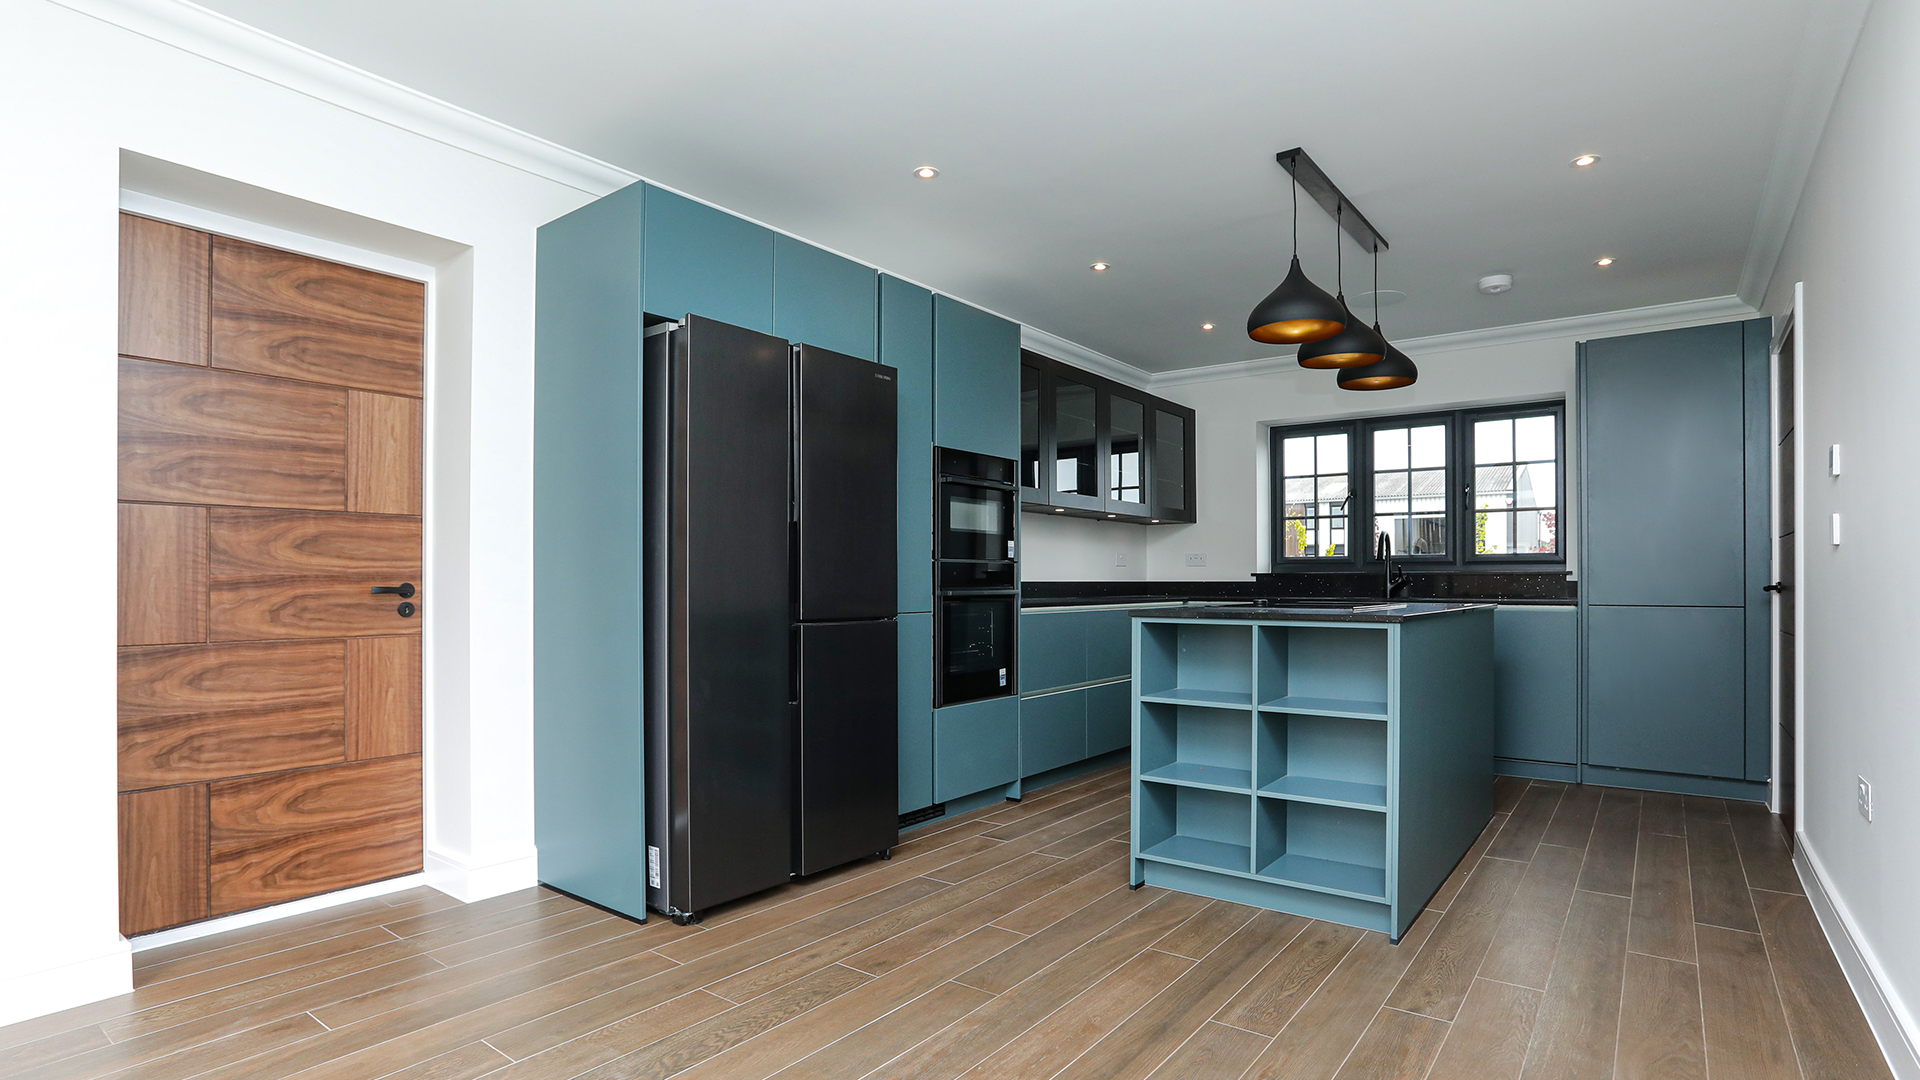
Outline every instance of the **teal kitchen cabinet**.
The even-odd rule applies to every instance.
[[[935,445],[1016,460],[1020,455],[1020,327],[1016,324],[944,296],[934,296]]]
[[[718,209],[650,185],[646,189],[644,235],[645,311],[676,320],[695,314],[765,333],[774,333],[774,232]]]
[[[1020,746],[1020,773],[1023,777],[1035,775],[1078,762],[1086,758],[1086,688],[1054,692],[1020,700],[1019,716]]]
[[[1578,757],[1578,654],[1579,620],[1577,607],[1503,605],[1495,612],[1496,771],[1561,780],[1572,780]]]
[[[775,234],[773,254],[773,334],[794,343],[811,345],[871,361],[877,360],[878,290],[876,270],[788,236]]]
[[[1131,678],[1132,669],[1131,618],[1128,610],[1098,610],[1085,613],[1085,635],[1087,643],[1087,681],[1095,681]]]
[[[1086,696],[1087,757],[1092,757],[1128,747],[1131,741],[1131,679],[1091,686],[1083,691]]]
[[[1019,779],[1019,747],[1018,743],[1019,699],[1004,697],[933,709],[934,755],[934,801],[944,802],[994,787],[1009,784]]]
[[[934,370],[933,366],[933,293],[885,274],[879,278],[879,361],[898,370],[898,610],[902,612],[932,612]]]
[[[640,378],[644,185],[636,183],[541,227],[537,235],[534,495],[534,734],[535,825],[539,880],[635,918],[645,917],[645,774],[642,738],[641,543]]]
[[[1020,618],[1019,653],[1019,679],[1022,692],[1029,693],[1082,684],[1087,681],[1087,647],[1086,622],[1089,614],[1069,607],[1021,611]]]
[[[1751,799],[1765,799],[1771,768],[1769,625],[1771,552],[1766,527],[1769,508],[1769,319],[1754,320],[1581,342],[1577,362],[1581,468],[1579,528],[1582,710],[1581,778],[1586,782]]]
[[[903,613],[897,619],[898,651],[897,655],[898,695],[899,810],[903,813],[934,804],[934,737],[932,699],[932,615],[925,613]]]

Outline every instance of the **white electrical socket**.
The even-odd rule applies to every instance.
[[[1205,553],[1187,553],[1185,557],[1185,565],[1192,567],[1199,567],[1207,565]]]
[[[1126,551],[1122,551],[1117,554],[1115,565],[1117,567],[1124,567],[1128,565],[1128,557]]]
[[[1863,777],[1856,777],[1857,783],[1857,808],[1860,815],[1871,824],[1873,818],[1871,784]]]
[[[1841,444],[1831,444],[1829,448],[1829,477],[1839,477],[1841,473]]]
[[[1837,512],[1832,514],[1830,519],[1831,545],[1838,546],[1842,543],[1841,515]]]

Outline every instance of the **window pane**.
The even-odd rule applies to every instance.
[[[1445,471],[1441,469],[1414,471],[1410,474],[1409,489],[1410,494],[1416,501],[1416,505],[1432,512],[1445,512]]]
[[[1302,503],[1310,501],[1314,498],[1315,488],[1315,481],[1311,478],[1289,478],[1284,480],[1284,499],[1289,504]]]
[[[1476,514],[1475,526],[1476,540],[1476,552],[1480,554],[1510,554],[1510,537],[1513,514],[1481,512]]]
[[[1550,461],[1555,459],[1555,416],[1540,416],[1523,418],[1515,421],[1515,461]]]
[[[1142,503],[1144,498],[1139,466],[1142,453],[1142,436],[1144,428],[1144,406],[1139,402],[1116,395],[1110,398],[1110,416],[1109,499],[1131,503]]]
[[[1319,474],[1347,474],[1348,436],[1344,433],[1328,434],[1315,437],[1317,456],[1315,472]]]
[[[1374,467],[1376,471],[1407,468],[1407,429],[1375,430],[1374,435]]]
[[[1489,463],[1503,463],[1513,461],[1513,421],[1509,420],[1475,422],[1474,459],[1476,464]]]
[[[1183,417],[1156,409],[1154,460],[1155,505],[1175,511],[1185,510],[1185,425]]]
[[[1329,557],[1343,556],[1347,554],[1346,539],[1346,518],[1322,518],[1319,539],[1322,554]]]
[[[1031,488],[1041,488],[1040,469],[1039,424],[1041,381],[1041,373],[1038,369],[1023,365],[1021,369],[1021,486]]]
[[[1411,454],[1410,466],[1414,468],[1443,468],[1445,464],[1445,428],[1441,425],[1432,425],[1412,429],[1410,434]]]
[[[1338,512],[1339,505],[1348,495],[1348,477],[1344,475],[1328,477],[1324,476],[1317,479],[1317,498],[1327,504],[1329,513]]]
[[[1515,515],[1515,527],[1514,550],[1519,553],[1538,554],[1553,554],[1557,549],[1557,511],[1549,510],[1523,511]]]
[[[1446,520],[1443,515],[1418,515],[1413,521],[1410,554],[1443,554],[1447,553]]]
[[[1298,558],[1307,557],[1309,544],[1308,539],[1309,535],[1307,524],[1303,519],[1296,517],[1288,517],[1283,523],[1283,545],[1285,558]]]
[[[1514,505],[1521,507],[1556,507],[1556,470],[1553,464],[1530,464],[1514,466]]]
[[[1097,453],[1094,388],[1060,378],[1056,385],[1056,491],[1097,497],[1100,493],[1097,483]]]
[[[1283,476],[1311,476],[1314,471],[1313,437],[1285,438],[1283,445]]]
[[[1509,465],[1488,466],[1484,465],[1475,468],[1475,509],[1502,509],[1511,508],[1513,504],[1513,467]]]

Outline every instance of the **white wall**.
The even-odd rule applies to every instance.
[[[1912,600],[1913,537],[1920,534],[1920,485],[1913,470],[1920,457],[1920,365],[1914,357],[1912,318],[1920,288],[1920,139],[1920,1],[1878,0],[1872,7],[1831,115],[1764,306],[1779,315],[1792,305],[1794,283],[1803,282],[1804,427],[1797,435],[1803,452],[1805,493],[1801,595],[1804,716],[1803,850],[1823,872],[1826,888],[1870,967],[1876,967],[1891,1012],[1904,1026],[1905,1062],[1911,1065],[1920,1036],[1914,1013],[1920,1006],[1920,665],[1920,627]],[[1870,825],[1855,810],[1855,779],[1874,782],[1874,819]],[[1844,476],[1826,476],[1826,447],[1844,445]],[[1828,544],[1828,517],[1843,514],[1843,546]]]
[[[534,228],[597,194],[420,135],[242,72],[50,2],[11,0],[0,7],[0,100],[6,101],[8,166],[0,175],[8,219],[0,279],[0,348],[13,407],[0,430],[0,448],[14,465],[0,551],[13,576],[7,647],[0,650],[7,752],[0,769],[0,844],[7,871],[0,897],[0,1024],[129,989],[131,962],[117,930],[115,707],[115,339],[122,150],[247,184],[210,198],[281,192],[279,209],[345,242],[395,245],[394,255],[437,260],[429,527],[432,565],[425,610],[437,630],[430,669],[429,854],[435,882],[469,898],[532,883],[530,529]]]

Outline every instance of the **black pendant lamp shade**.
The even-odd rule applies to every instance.
[[[1347,312],[1345,329],[1333,336],[1302,346],[1297,356],[1300,367],[1312,369],[1345,369],[1369,367],[1383,361],[1389,347],[1377,328],[1370,328],[1350,312],[1342,301],[1342,309]]]
[[[1344,369],[1336,377],[1341,389],[1360,391],[1393,389],[1411,385],[1417,381],[1419,371],[1412,360],[1381,337],[1385,351],[1382,360],[1369,365]],[[1376,324],[1375,333],[1380,333]]]
[[[1351,320],[1340,303],[1307,278],[1298,259],[1298,181],[1293,184],[1293,256],[1289,272],[1281,284],[1259,303],[1248,317],[1247,330],[1251,339],[1267,344],[1300,344],[1318,341],[1339,334]]]

